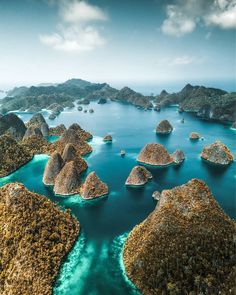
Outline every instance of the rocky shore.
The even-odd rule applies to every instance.
[[[123,259],[127,275],[130,279],[144,295],[169,294],[235,294],[235,283],[234,279],[236,275],[235,271],[236,267],[235,260],[235,246],[236,224],[222,210],[216,202],[210,191],[203,181],[193,179],[186,184],[172,189],[163,191],[159,202],[154,211],[140,224],[136,226],[130,233],[125,243],[123,254]]]
[[[38,194],[28,191],[22,184],[16,183],[12,183],[0,188],[0,255],[1,259],[0,276],[0,295],[18,294],[31,295],[48,294],[53,294],[53,285],[58,274],[61,263],[64,257],[69,251],[74,243],[79,233],[80,227],[79,223],[71,214],[69,210],[61,211],[58,206],[53,203],[47,198]]]

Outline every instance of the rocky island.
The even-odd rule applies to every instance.
[[[236,223],[226,215],[216,202],[210,191],[203,181],[193,179],[186,184],[172,189],[162,191],[160,200],[154,211],[149,215],[147,219],[133,229],[126,240],[123,252],[123,259],[127,275],[144,295],[167,294],[233,294],[235,285],[234,282],[235,274],[235,243],[234,238],[236,234]]]
[[[101,181],[94,171],[87,176],[87,177],[85,181],[82,185],[80,190],[80,194],[82,198],[87,200],[96,198],[104,196],[108,194],[108,185]]]
[[[189,136],[190,140],[199,140],[200,136],[197,132],[191,132]]]
[[[0,284],[0,295],[19,294],[29,295],[48,294],[53,294],[53,285],[58,274],[62,260],[71,248],[79,233],[80,227],[79,222],[71,214],[68,210],[61,211],[58,206],[53,203],[47,198],[41,195],[28,191],[22,184],[16,183],[10,183],[0,188],[0,255],[1,259]]]
[[[216,142],[208,146],[204,147],[204,148],[201,154],[201,158],[207,161],[208,162],[218,165],[229,165],[234,159],[234,158],[231,152],[222,142],[218,141],[216,141]]]
[[[174,163],[174,159],[173,158],[168,152],[163,145],[156,143],[150,143],[146,145],[145,146],[141,151],[137,158],[137,161],[140,163],[146,164],[154,166],[158,166],[163,167],[161,166],[166,166],[170,165]]]
[[[165,120],[161,121],[158,125],[156,129],[156,133],[159,134],[169,134],[173,131],[173,127],[168,120]]]
[[[140,186],[145,185],[151,178],[152,180],[152,175],[145,167],[141,166],[135,166],[130,173],[125,183],[126,186]]]

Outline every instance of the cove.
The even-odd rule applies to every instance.
[[[201,121],[189,113],[179,114],[176,107],[166,108],[159,112],[139,110],[133,106],[112,102],[102,105],[93,102],[87,107],[95,110],[94,114],[79,112],[75,108],[68,112],[63,112],[53,121],[47,120],[48,124],[55,126],[62,123],[67,127],[71,124],[76,122],[95,136],[90,143],[94,150],[91,154],[85,157],[89,167],[87,173],[95,170],[99,177],[108,184],[110,191],[109,196],[93,201],[83,201],[78,195],[64,198],[55,196],[50,188],[43,185],[42,180],[43,171],[48,159],[47,155],[37,155],[31,161],[9,176],[0,179],[0,185],[15,181],[22,182],[28,189],[44,195],[65,208],[70,208],[81,224],[82,231],[73,248],[66,258],[54,287],[54,294],[58,295],[93,294],[99,295],[114,294],[140,294],[125,276],[121,258],[122,249],[126,236],[134,226],[144,220],[155,207],[156,203],[151,196],[153,191],[171,188],[184,183],[193,178],[199,178],[205,181],[212,191],[217,201],[227,214],[236,219],[235,191],[236,167],[235,161],[229,167],[216,167],[204,162],[200,159],[200,154],[204,146],[212,143],[218,139],[228,146],[236,158],[235,139],[236,132],[228,126],[216,123]],[[131,170],[137,164],[136,157],[145,144],[150,142],[157,142],[163,144],[171,154],[179,148],[184,151],[186,159],[181,166],[173,166],[162,168],[148,167],[154,178],[143,187],[137,188],[125,188],[125,181]],[[168,119],[174,127],[173,133],[166,136],[158,136],[154,131],[157,124],[164,119]],[[194,142],[189,140],[189,132],[197,131],[205,139]],[[111,134],[114,140],[112,144],[106,144],[101,139],[107,134]],[[28,114],[21,113],[22,119],[26,121],[30,119]],[[126,156],[122,158],[119,153],[122,148],[126,151]],[[184,116],[185,124],[180,122]],[[44,114],[47,118],[48,114]]]

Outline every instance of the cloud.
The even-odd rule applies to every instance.
[[[170,65],[174,66],[175,65],[187,65],[192,64],[195,60],[195,58],[193,57],[185,56],[182,56],[178,57],[174,58],[174,59],[171,63],[170,61]]]
[[[98,47],[103,46],[106,42],[105,38],[101,34],[97,23],[106,21],[108,18],[107,14],[100,8],[96,6],[89,4],[88,2],[75,0],[50,0],[50,4],[58,5],[59,12],[60,22],[57,26],[56,32],[49,34],[43,34],[39,36],[40,41],[44,44],[54,49],[59,51],[72,52],[77,52],[77,53],[89,51],[96,49]]]
[[[223,29],[236,29],[236,0],[177,0],[177,3],[173,5],[167,5],[166,10],[167,17],[164,21],[161,27],[162,33],[178,37],[191,33],[195,29],[197,25],[202,23],[206,26],[217,26]]]

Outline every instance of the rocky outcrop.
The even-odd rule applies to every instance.
[[[3,177],[13,172],[32,159],[32,155],[27,151],[26,151],[22,145],[15,140],[10,136],[10,135],[7,134],[0,136],[0,177]]]
[[[64,149],[62,156],[64,163],[72,161],[74,161],[75,166],[79,174],[84,171],[88,168],[86,161],[78,154],[76,150],[72,144],[67,144]]]
[[[22,147],[33,156],[33,155],[38,154],[50,154],[51,152],[51,143],[49,142],[44,138],[41,136],[33,135],[29,137],[23,139],[21,143]]]
[[[202,159],[203,159],[214,164],[221,165],[227,165],[231,163],[234,159],[232,154],[228,148],[222,142],[218,141],[216,141],[216,142],[208,146],[204,147],[204,148],[201,154]]]
[[[112,142],[112,140],[113,140],[111,135],[106,135],[103,139],[104,142]]]
[[[160,200],[154,211],[140,224],[135,227],[130,233],[125,243],[123,254],[123,259],[127,275],[130,279],[144,295],[169,294],[234,294],[236,269],[235,256],[235,243],[236,227],[235,222],[226,215],[216,202],[208,188],[203,181],[193,179],[186,184],[172,189],[162,191]]]
[[[101,98],[98,100],[98,104],[103,104],[107,103],[107,99],[103,98]]]
[[[108,194],[108,186],[103,182],[100,179],[96,174],[95,172],[91,172],[87,177],[85,183],[83,183],[80,190],[80,194],[83,199],[92,199],[103,196]]]
[[[83,129],[82,129],[80,125],[76,123],[72,123],[74,124],[70,125],[68,129],[72,129],[76,131],[78,134],[81,140],[86,141],[87,141],[93,138],[92,134],[87,131],[86,131]]]
[[[172,132],[173,131],[173,127],[172,126],[168,120],[164,120],[160,122],[156,128],[156,133],[161,134],[168,134]]]
[[[33,105],[31,106],[27,109],[28,114],[29,113],[37,113],[43,110],[42,109],[42,108],[36,105]]]
[[[7,133],[17,140],[21,140],[23,137],[25,133],[26,129],[26,127],[24,123],[18,116],[13,113],[9,113],[0,117],[0,135],[6,134]]]
[[[152,177],[152,175],[145,167],[141,166],[135,166],[130,173],[126,181],[125,185],[128,186],[141,186],[147,183]]]
[[[232,128],[235,129],[236,129],[236,121],[232,124]]]
[[[49,116],[49,120],[53,120],[56,119],[57,115],[55,113],[51,113]]]
[[[185,156],[182,150],[177,150],[171,155],[173,159],[175,164],[180,164],[185,160]]]
[[[61,211],[58,206],[45,197],[41,195],[28,191],[22,184],[16,183],[10,183],[0,188],[0,252],[1,259],[0,282],[0,295],[10,295],[22,294],[26,295],[53,294],[53,286],[63,259],[72,247],[75,240],[79,233],[80,228],[79,223],[71,214],[68,210]]]
[[[43,135],[40,129],[34,126],[29,126],[31,127],[28,127],[23,138],[23,140],[28,138],[32,136],[38,136],[36,137],[42,138],[43,136]]]
[[[49,135],[53,135],[60,136],[66,131],[66,128],[64,124],[61,124],[55,127],[50,127],[49,131]]]
[[[43,176],[43,183],[46,185],[54,185],[56,176],[58,175],[62,168],[64,164],[63,160],[61,156],[58,152],[54,152],[51,156],[46,165]]]
[[[88,143],[84,141],[85,136],[86,136],[84,132],[77,130],[76,130],[73,128],[69,128],[62,134],[61,138],[52,144],[52,149],[55,150],[56,150],[62,154],[64,149],[67,144],[72,144],[76,150],[80,155],[84,155],[89,153],[92,152],[92,148]]]
[[[49,134],[49,129],[48,125],[45,120],[45,119],[41,113],[36,113],[36,114],[32,116],[32,118],[28,121],[26,125],[28,128],[28,129],[32,130],[37,128],[40,129],[41,132],[44,137],[47,137]],[[33,135],[32,133],[31,135]]]
[[[159,201],[161,197],[161,193],[158,191],[154,191],[152,195],[152,198],[157,201]]]
[[[196,132],[191,132],[189,136],[190,140],[199,140],[200,139],[200,135]]]
[[[81,184],[79,173],[78,174],[74,161],[69,161],[71,162],[66,163],[56,177],[55,180],[54,190],[55,194],[60,195],[72,195],[78,193],[79,193],[80,184]]]
[[[86,98],[84,99],[82,99],[78,101],[78,104],[89,105],[90,103],[90,101]]]
[[[77,110],[80,111],[84,110],[83,109],[83,107],[82,106],[78,106]]]
[[[174,163],[172,162],[174,161],[172,157],[168,152],[163,145],[156,143],[149,143],[143,148],[138,156],[137,160],[138,162],[150,165],[157,166],[166,166]]]

